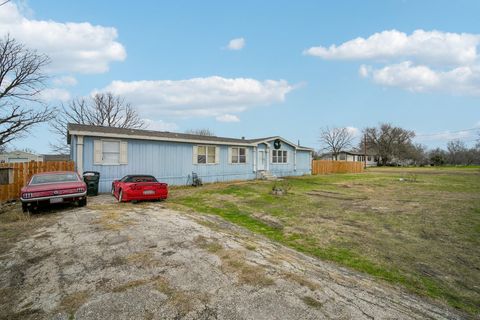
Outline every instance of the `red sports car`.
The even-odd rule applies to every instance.
[[[126,201],[151,200],[162,200],[167,198],[168,194],[168,185],[165,183],[161,183],[156,180],[155,177],[148,175],[128,175],[119,180],[115,180],[112,184],[112,195],[120,202]]]
[[[76,172],[64,171],[66,172],[46,172],[33,175],[27,185],[21,189],[20,197],[22,204],[22,210],[25,212],[30,209],[34,210],[43,205],[54,204],[68,202],[75,202],[80,206],[84,206],[87,204],[86,189],[86,185]]]

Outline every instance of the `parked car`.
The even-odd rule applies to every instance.
[[[151,200],[162,200],[167,198],[168,194],[168,185],[157,181],[156,178],[150,175],[127,175],[121,179],[113,181],[112,186],[112,195],[120,202],[128,201]]]
[[[61,171],[57,172],[46,172],[33,175],[26,186],[22,188],[20,197],[22,204],[22,210],[25,212],[30,209],[34,210],[41,206],[69,202],[76,202],[80,206],[84,206],[87,204],[86,185],[78,174],[72,171]]]

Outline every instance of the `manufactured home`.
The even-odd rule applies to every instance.
[[[149,174],[155,176],[159,181],[174,185],[188,185],[192,183],[192,173],[196,173],[204,182],[214,182],[257,179],[269,175],[280,177],[285,176],[311,175],[312,149],[292,143],[278,136],[254,139],[241,139],[180,133],[73,124],[68,124],[68,142],[71,148],[70,158],[75,162],[76,169],[80,174],[86,171],[100,171],[99,192],[109,192],[113,181],[129,174]]]

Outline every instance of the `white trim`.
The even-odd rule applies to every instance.
[[[224,141],[220,141],[200,140],[175,138],[159,137],[143,135],[134,135],[124,134],[110,133],[96,132],[82,131],[72,130],[68,132],[72,135],[82,135],[102,138],[103,137],[109,138],[128,139],[148,140],[161,141],[184,142],[186,143],[206,145],[227,145],[252,146],[257,144],[249,143],[240,143]]]
[[[76,140],[77,149],[77,153],[76,157],[77,157],[76,161],[77,167],[77,174],[78,172],[81,176],[83,173],[83,136],[77,136],[77,142]]]
[[[244,165],[248,164],[248,147],[238,146],[234,146],[236,147],[229,147],[228,158],[229,156],[229,161],[228,163],[232,165]],[[232,148],[237,148],[238,150],[243,149],[245,149],[245,162],[240,162],[234,163],[232,160],[233,152]],[[238,151],[238,161],[240,161],[240,151]]]
[[[160,137],[145,135],[136,135],[113,133],[97,132],[77,130],[70,130],[69,133],[71,135],[80,135],[87,136],[103,138],[102,137],[110,138],[127,139],[150,140],[159,141],[180,142],[196,144],[224,145],[241,146],[258,146],[258,144],[265,143],[277,139],[279,139],[295,148],[295,149],[307,151],[313,151],[313,149],[311,148],[300,147],[293,143],[279,136],[271,138],[264,140],[257,141],[252,143],[247,143],[227,141],[214,141],[198,139],[184,139],[180,138]]]
[[[297,151],[295,148],[294,153],[294,171],[298,170],[297,169]],[[288,160],[288,152],[287,154],[287,162]]]
[[[100,165],[109,166],[115,166],[123,164],[121,162],[120,156],[121,158],[121,146],[122,140],[114,139],[100,139],[102,148],[102,161]],[[119,156],[118,163],[108,163],[104,162],[103,157],[103,143],[104,141],[109,142],[118,142],[119,144]]]
[[[289,150],[281,149],[273,149],[271,153],[271,157],[270,159],[272,164],[277,165],[288,165],[290,163],[289,160]],[[287,152],[287,161],[285,162],[277,162],[273,162],[273,151],[278,151]],[[282,161],[283,161],[283,153],[282,155]],[[278,160],[278,156],[277,154],[277,158]]]
[[[193,164],[200,165],[218,165],[220,162],[220,147],[215,145],[208,145],[203,144],[199,145],[195,145],[197,151],[196,156],[197,154],[197,163],[195,163]],[[205,147],[205,159],[206,163],[198,163],[198,147]],[[215,148],[215,162],[211,163],[208,162],[208,147],[212,147]]]

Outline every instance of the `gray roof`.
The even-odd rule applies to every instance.
[[[215,143],[236,144],[255,144],[264,141],[269,141],[276,138],[280,138],[278,136],[274,136],[262,138],[250,139],[243,139],[223,137],[192,134],[163,131],[158,131],[139,129],[134,129],[111,127],[88,125],[70,123],[68,126],[68,142],[70,142],[70,132],[75,131],[88,132],[93,134],[97,133],[108,134],[117,134],[141,136],[171,139],[198,141],[203,141]],[[289,143],[298,148],[303,149],[308,149],[310,148],[294,145],[296,144]]]
[[[43,157],[44,162],[51,161],[66,161],[70,160],[70,155],[66,154],[44,154]]]

